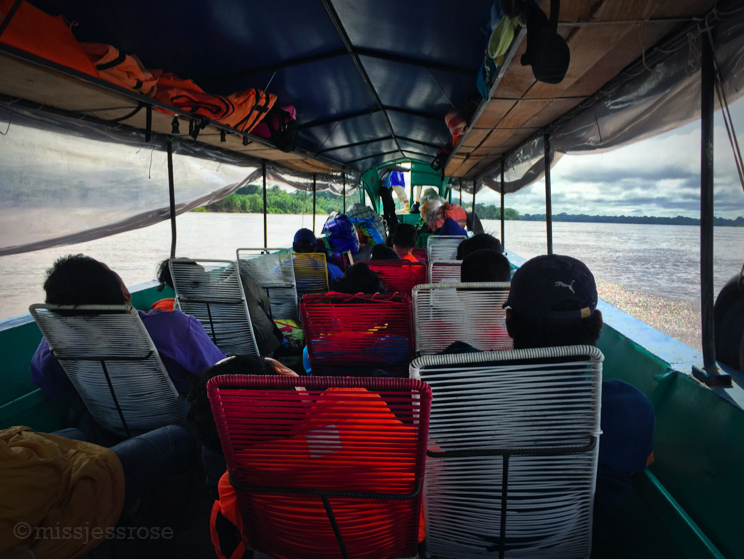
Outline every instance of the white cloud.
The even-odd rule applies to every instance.
[[[583,155],[564,155],[552,170],[553,213],[581,213],[593,215],[642,215],[699,217],[700,161],[700,122],[694,122],[673,131],[608,152]],[[735,166],[731,148],[719,111],[716,116],[714,144],[715,148],[715,216],[734,218],[744,214],[744,193]],[[506,196],[506,205],[523,213],[545,213],[545,183],[541,180],[519,192]],[[744,147],[744,97],[730,107],[740,145]],[[485,190],[477,196],[477,201],[499,205],[499,194]]]

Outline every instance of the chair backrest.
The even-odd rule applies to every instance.
[[[495,352],[425,356],[411,363],[410,376],[428,382],[433,392],[425,490],[427,544],[433,555],[463,558],[500,557],[589,557],[600,426],[602,352],[590,345]]]
[[[417,248],[412,249],[412,255],[426,265],[428,264],[428,253],[426,248]]]
[[[427,267],[422,263],[416,263],[405,260],[380,260],[367,262],[371,270],[377,273],[389,292],[393,292],[397,291],[411,296],[414,286],[427,283]]]
[[[416,557],[431,391],[424,382],[407,379],[253,376],[231,375],[212,378],[207,387],[231,482],[235,488],[246,534],[253,549],[277,557],[304,559],[347,557],[376,559]]]
[[[457,254],[457,248],[461,242],[468,237],[465,236],[430,235],[427,240],[427,244],[428,264],[436,260],[456,260]]]
[[[185,313],[195,317],[200,321],[215,344],[219,348],[227,355],[247,354],[252,355],[259,355],[244,291],[238,270],[234,262],[228,260],[188,259],[172,259],[169,264],[179,307]]]
[[[64,306],[35,304],[30,306],[29,310],[48,343],[52,354],[60,363],[95,420],[106,429],[115,433],[128,436],[167,425],[184,423],[184,413],[175,388],[146,329],[136,310],[129,306],[119,305],[94,305]]]
[[[482,351],[508,350],[513,348],[513,343],[506,330],[504,322],[505,312],[502,306],[509,296],[510,283],[458,283],[421,284],[413,289],[413,313],[417,355],[431,355],[441,352],[454,342],[458,341],[465,342]]]
[[[432,261],[429,265],[429,283],[452,282],[460,283],[461,271],[462,260],[439,260],[437,261]]]
[[[361,294],[353,295],[331,292],[326,294],[305,296],[300,303],[301,314],[310,363],[314,375],[366,376],[376,369],[381,369],[400,377],[407,377],[408,365],[414,356],[414,346],[410,296],[401,293],[366,295]]]
[[[326,255],[321,253],[293,253],[293,265],[298,297],[310,294],[326,293],[329,289],[328,273],[327,266]]]
[[[299,314],[297,293],[291,249],[269,249],[239,248],[236,252],[240,273],[244,273],[251,277],[258,285],[266,291],[270,301],[272,318],[280,320],[284,319],[299,320]]]

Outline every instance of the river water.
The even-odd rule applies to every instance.
[[[588,265],[597,279],[600,297],[638,318],[696,348],[700,348],[699,285],[699,228],[686,226],[610,224],[599,223],[553,223],[554,251],[581,259]],[[83,253],[105,262],[130,285],[154,279],[156,264],[170,254],[170,223],[164,222],[153,226],[81,244],[53,248],[31,253],[0,257],[0,320],[26,313],[29,305],[44,301],[43,284],[46,269],[60,256],[72,253]],[[234,260],[237,247],[263,247],[263,216],[259,214],[188,213],[178,217],[178,256]],[[715,232],[715,273],[716,293],[728,279],[741,270],[744,254],[744,228],[716,227]],[[540,222],[506,221],[505,249],[526,258],[546,253],[545,224]],[[269,215],[268,220],[268,242],[270,247],[285,247],[290,245],[295,231],[301,227],[312,228],[312,215]],[[484,221],[485,229],[500,236],[500,221]],[[317,215],[315,230],[319,234],[326,217]]]

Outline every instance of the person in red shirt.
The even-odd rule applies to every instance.
[[[413,256],[412,252],[416,245],[416,240],[417,234],[415,226],[411,224],[401,223],[396,227],[393,237],[393,248],[402,260],[408,260],[415,263],[420,261]]]

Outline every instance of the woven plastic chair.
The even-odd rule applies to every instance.
[[[427,283],[427,269],[425,265],[421,263],[416,263],[405,260],[382,260],[367,262],[371,270],[377,273],[385,285],[388,292],[400,292],[411,296],[414,286]]]
[[[456,260],[457,252],[457,248],[461,242],[468,237],[465,236],[430,235],[427,240],[427,251],[429,264],[437,260]]]
[[[268,249],[240,248],[235,252],[241,273],[247,274],[262,288],[266,291],[270,301],[272,318],[279,320],[285,319],[292,320],[299,320],[299,314],[297,293],[291,249]]]
[[[48,343],[52,354],[60,363],[94,419],[104,428],[114,433],[128,437],[167,425],[184,423],[184,410],[179,400],[179,396],[139,315],[132,307],[123,305],[90,305],[64,306],[35,304],[30,306],[29,310]]]
[[[326,258],[325,254],[319,253],[295,253],[293,256],[293,265],[298,297],[310,294],[326,293],[329,289],[329,284]]]
[[[566,347],[419,357],[411,365],[411,377],[426,381],[433,390],[425,490],[427,546],[434,555],[460,558],[507,557],[585,558],[590,556],[593,506],[597,467],[600,419],[602,352],[591,346]]]
[[[513,349],[513,343],[506,330],[504,322],[505,312],[502,306],[508,298],[510,283],[440,283],[419,285],[413,289],[413,302],[414,324],[417,355],[431,355],[441,352],[454,342],[458,341],[465,342],[482,351]]]
[[[443,282],[452,283],[452,282],[459,283],[461,276],[461,270],[462,260],[441,260],[437,261],[434,261],[429,264],[429,280],[431,284]]]
[[[230,478],[235,490],[250,548],[274,557],[304,559],[338,558],[377,559],[416,557],[431,391],[424,382],[406,379],[371,379],[231,375],[212,378],[207,387]]]
[[[384,295],[353,295],[332,292],[322,295],[308,295],[301,300],[300,307],[311,368],[314,375],[366,376],[378,368],[397,376],[406,377],[409,364],[414,357],[413,330],[411,316],[411,300],[407,295],[400,293]]]
[[[247,354],[252,355],[259,355],[245,296],[238,272],[234,262],[223,260],[210,260],[172,259],[169,264],[179,307],[185,313],[195,317],[200,321],[215,344],[227,355]]]

